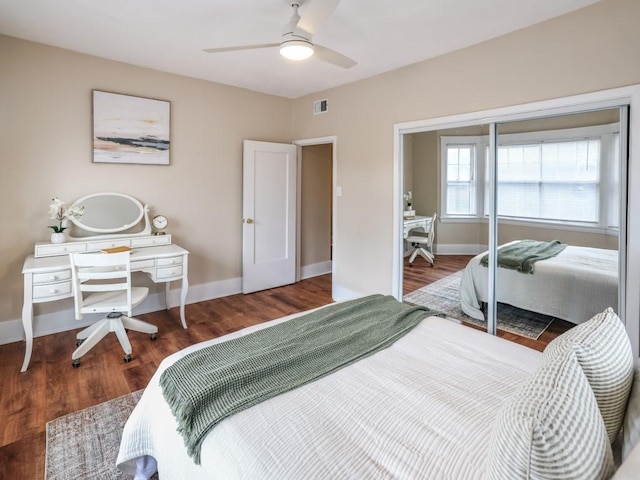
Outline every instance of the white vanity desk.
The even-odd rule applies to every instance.
[[[140,232],[132,235],[114,235],[94,236],[59,244],[39,243],[35,245],[35,253],[26,257],[22,271],[24,279],[24,298],[22,314],[22,320],[26,341],[25,356],[21,370],[23,372],[27,370],[31,358],[33,343],[33,304],[54,301],[73,297],[69,253],[99,251],[108,248],[123,246],[131,247],[131,272],[144,272],[156,283],[165,283],[165,305],[168,309],[167,299],[171,281],[181,280],[180,307],[180,316],[182,325],[186,330],[185,307],[188,285],[188,251],[172,242],[171,235],[151,235],[146,207],[144,207],[145,228]]]
[[[418,228],[422,228],[425,232],[429,232],[430,227],[431,223],[432,217],[420,216],[416,215],[416,216],[409,218],[404,218],[403,223],[403,238],[406,238],[411,230]]]

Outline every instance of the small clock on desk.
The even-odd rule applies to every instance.
[[[165,235],[164,229],[168,226],[168,219],[163,215],[155,215],[152,220],[152,226],[154,230],[154,235]]]

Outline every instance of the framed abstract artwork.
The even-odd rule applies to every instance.
[[[93,163],[143,164],[170,165],[170,102],[122,94],[93,90]]]

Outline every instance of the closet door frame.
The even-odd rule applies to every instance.
[[[492,144],[489,155],[495,155],[496,124],[528,119],[576,113],[592,110],[622,107],[629,112],[627,127],[621,119],[621,128],[628,129],[627,205],[625,219],[640,218],[640,85],[631,86],[489,110],[395,124],[394,129],[393,242],[393,264],[392,293],[398,300],[402,299],[403,268],[402,235],[403,231],[402,215],[403,196],[403,135],[438,130],[489,124]],[[635,359],[640,356],[640,263],[640,222],[628,222],[625,230],[621,223],[620,243],[625,249],[619,249],[621,262],[619,284],[620,298],[624,308],[619,310],[619,314],[624,323],[630,338]],[[490,191],[489,262],[489,314],[488,331],[495,335],[495,263],[492,259],[497,247],[497,227],[495,195],[495,171],[491,171]]]

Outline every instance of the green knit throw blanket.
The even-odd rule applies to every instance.
[[[184,439],[189,454],[199,465],[201,445],[208,432],[223,419],[265,400],[320,378],[389,346],[408,332],[431,313],[427,308],[402,304],[390,296],[373,295],[349,301],[330,305],[324,308],[261,330],[195,351],[178,360],[161,374],[160,383],[164,396],[178,422],[178,430]]]
[[[522,240],[513,244],[501,246],[498,250],[498,266],[503,268],[512,269],[522,273],[533,274],[535,262],[556,256],[566,248],[567,244],[554,240],[550,242],[544,242],[532,240]],[[488,253],[481,258],[481,264],[486,267],[488,264]]]

